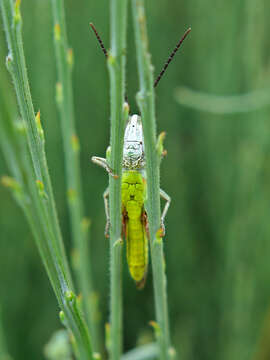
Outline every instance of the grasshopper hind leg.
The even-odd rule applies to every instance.
[[[145,255],[147,259],[146,258],[145,271],[143,277],[140,281],[136,281],[136,288],[139,290],[143,290],[143,289],[145,286],[146,281],[148,272],[148,251],[149,253],[148,245],[150,237],[149,232],[148,222],[147,215],[145,211],[143,211],[141,219],[143,225],[144,237],[146,242],[148,242],[145,245]]]

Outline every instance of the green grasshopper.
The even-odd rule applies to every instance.
[[[145,159],[143,130],[140,115],[130,115],[125,130],[124,138],[123,157],[123,164],[121,188],[122,214],[122,221],[123,227],[122,232],[126,240],[127,259],[130,275],[135,281],[138,289],[142,289],[145,284],[148,266],[148,242],[149,238],[148,229],[147,213],[144,206],[147,199],[147,193],[146,189],[147,185],[145,166],[147,159]],[[189,28],[173,50],[159,75],[155,81],[154,87],[156,87],[172,59],[191,29]],[[166,202],[160,219],[162,232],[164,237],[165,231],[164,221],[170,205],[171,199],[169,195],[160,188],[160,195]],[[107,223],[106,221],[105,236],[108,237],[110,224],[109,209],[109,189],[107,188],[103,194]],[[116,177],[105,158],[93,156],[92,161],[105,169],[111,176]],[[103,52],[108,57],[105,47],[92,22],[90,25],[95,34]]]

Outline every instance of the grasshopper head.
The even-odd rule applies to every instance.
[[[143,168],[145,163],[144,152],[144,145],[143,132],[141,120],[140,116],[136,115],[129,116],[128,122],[126,126],[124,138],[123,161],[123,167],[129,169],[134,169]]]

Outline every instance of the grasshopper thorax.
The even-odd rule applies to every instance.
[[[139,115],[133,115],[129,117],[128,122],[126,126],[124,138],[123,159],[123,167],[127,169],[139,169],[144,167],[145,163],[144,146],[143,131],[142,126],[141,119]]]

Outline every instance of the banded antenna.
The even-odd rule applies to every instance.
[[[154,83],[154,88],[157,86],[160,80],[164,74],[169,65],[176,53],[179,49],[181,45],[189,33],[190,33],[191,29],[192,28],[188,28],[180,40],[177,44],[174,49],[171,53],[168,59]]]
[[[180,40],[177,44],[174,49],[171,53],[168,59],[154,83],[154,88],[156,87],[164,74],[170,63],[181,46],[183,42],[192,29],[190,28],[188,28]],[[108,57],[108,53],[104,45],[102,40],[99,35],[93,23],[90,23],[90,25],[97,39],[104,54],[107,59]],[[127,101],[127,96],[126,99]]]
[[[108,53],[101,38],[100,37],[93,23],[90,23],[90,27],[91,27],[97,39],[104,54],[107,60],[108,56]],[[128,99],[126,93],[125,96],[125,101],[128,102]]]
[[[108,53],[104,45],[102,40],[99,35],[94,25],[92,24],[94,23],[90,23],[90,27],[91,27],[97,39],[104,54],[107,59],[108,57]]]

